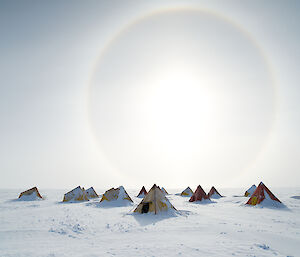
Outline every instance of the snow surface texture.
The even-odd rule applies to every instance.
[[[70,256],[74,257],[119,256],[263,256],[300,256],[300,201],[291,197],[299,194],[300,189],[278,189],[270,188],[275,195],[285,204],[286,208],[267,208],[263,206],[245,206],[248,197],[232,197],[244,193],[244,189],[219,189],[220,193],[226,197],[214,200],[211,204],[197,204],[188,202],[188,198],[182,197],[174,194],[182,190],[169,190],[168,198],[178,211],[170,213],[162,213],[158,215],[148,214],[132,214],[133,210],[141,200],[135,196],[139,190],[127,190],[133,201],[133,205],[114,208],[102,208],[98,198],[89,202],[71,203],[61,203],[61,198],[66,190],[41,190],[41,194],[47,199],[43,201],[16,201],[20,190],[0,190],[0,257],[53,257]],[[101,194],[106,190],[95,190]]]

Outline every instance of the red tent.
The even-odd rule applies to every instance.
[[[199,185],[194,193],[190,199],[189,202],[200,201],[202,201],[204,199],[209,199],[208,195],[205,192],[200,185]]]
[[[261,181],[259,185],[256,189],[250,198],[247,202],[246,204],[253,205],[259,204],[267,198],[269,198],[280,203],[282,202],[276,197],[274,195]]]
[[[220,195],[220,193],[216,190],[214,186],[210,189],[210,190],[208,194],[209,199],[210,198],[214,195],[218,197],[222,197],[222,195]]]
[[[147,193],[147,192],[144,186],[143,186],[138,195],[137,196],[137,197],[141,196],[145,196]]]

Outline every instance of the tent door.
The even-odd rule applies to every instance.
[[[143,203],[142,209],[141,213],[148,213],[149,209],[149,202],[145,203]]]

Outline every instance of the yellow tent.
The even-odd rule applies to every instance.
[[[88,198],[90,199],[93,198],[98,198],[99,197],[97,193],[96,192],[93,187],[88,188],[90,189],[85,190],[86,193]]]
[[[171,209],[176,210],[175,208],[169,201],[165,196],[163,192],[154,184],[153,186],[148,193],[143,199],[139,205],[138,205],[134,211],[135,212],[142,213],[146,213],[151,212],[155,214],[159,213],[159,212],[171,210]]]
[[[29,200],[34,199],[40,199],[38,198],[42,199],[42,197],[39,192],[37,188],[38,187],[34,187],[32,188],[27,190],[21,193],[20,192],[19,199],[25,199],[25,198]]]
[[[120,188],[112,188],[106,191],[103,195],[100,201],[100,202],[107,201],[114,201],[118,200],[121,201],[126,200],[132,202],[133,202],[132,200],[126,191],[123,186],[118,187]]]
[[[64,195],[63,202],[76,201],[89,201],[89,199],[87,197],[85,190],[78,186]]]
[[[193,192],[190,187],[188,187],[183,191],[182,191],[180,195],[183,196],[192,196],[193,194]]]

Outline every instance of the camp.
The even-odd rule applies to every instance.
[[[182,191],[180,195],[183,196],[192,196],[193,194],[193,192],[190,187],[187,187],[186,189]]]
[[[162,187],[161,190],[165,195],[168,195],[168,193],[164,187]]]
[[[107,201],[107,202],[118,201],[118,202],[125,201],[133,202],[132,200],[126,191],[123,186],[121,186],[117,188],[112,188],[106,191],[103,195],[100,201],[100,202]]]
[[[251,205],[255,205],[259,204],[264,203],[267,205],[273,205],[278,206],[278,203],[281,204],[281,201],[262,183],[264,182],[260,182],[259,186],[256,189],[246,204]]]
[[[28,200],[26,201],[35,200],[42,199],[42,197],[39,192],[37,188],[38,187],[34,187],[32,188],[27,190],[21,193],[20,192],[19,199],[22,200]]]
[[[200,201],[209,199],[209,198],[205,192],[200,185],[199,185],[196,190],[192,196],[189,200],[189,202]]]
[[[147,192],[144,186],[143,186],[138,195],[137,196],[137,197],[141,198],[145,198],[144,197],[147,193]]]
[[[210,189],[210,190],[208,194],[209,199],[210,198],[217,199],[222,197],[222,195],[218,192],[214,186]]]
[[[89,200],[84,189],[83,189],[79,186],[77,187],[65,194],[64,195],[63,202],[68,202],[85,201],[89,201]]]
[[[257,187],[254,185],[253,185],[245,192],[244,196],[249,197],[253,194]]]
[[[88,188],[90,189],[85,190],[86,194],[89,199],[96,198],[100,197],[99,196],[96,192],[93,187]]]
[[[141,214],[150,212],[151,213],[157,214],[161,212],[166,212],[170,210],[176,210],[175,208],[169,201],[159,188],[158,188],[155,183],[153,186],[141,202],[136,208],[134,212],[142,213]]]

